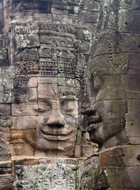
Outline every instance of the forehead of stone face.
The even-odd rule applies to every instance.
[[[116,74],[116,71],[115,70],[110,63],[110,59],[108,55],[107,54],[105,55],[96,56],[94,57],[89,59],[88,66],[86,74],[89,79],[91,76],[96,77],[98,76],[99,77],[106,75],[109,75]]]
[[[38,80],[38,89],[37,87],[38,94],[38,98],[51,98],[49,99],[57,98],[58,94],[58,89],[57,80],[56,82],[55,78],[49,77],[39,77]]]
[[[37,88],[38,99],[39,98],[48,98],[52,99],[55,98],[55,99],[65,95],[72,95],[76,96],[77,93],[79,89],[79,84],[77,80],[73,79],[60,78],[54,77],[31,77],[28,83],[28,87],[33,87]],[[37,84],[33,84],[33,81],[37,82]]]
[[[75,79],[58,78],[57,81],[59,82],[57,83],[59,88],[59,95],[62,96],[69,96],[67,95],[72,96],[70,95],[74,96],[77,96],[77,94],[80,88],[79,82]]]

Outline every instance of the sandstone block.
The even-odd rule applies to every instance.
[[[126,188],[123,183],[122,180],[124,180],[123,176],[125,172],[124,168],[118,167],[116,168],[118,169],[114,168],[109,168],[107,167],[104,171],[107,178],[108,183],[110,184],[110,188],[114,188],[113,189],[116,187],[120,189],[122,189],[120,188],[124,189]],[[128,184],[130,182],[127,178],[128,182],[127,180]]]
[[[29,88],[36,88],[37,86],[37,79],[39,78],[35,77],[31,77],[28,82],[27,85]]]
[[[94,106],[94,109],[96,109],[100,112],[98,113],[102,113],[102,120],[107,122],[104,123],[104,125],[107,125],[109,123],[114,123],[114,126],[118,124],[116,123],[120,123],[120,127],[121,125],[122,127],[123,128],[125,120],[124,116],[127,111],[126,108],[126,101],[124,100],[104,100],[106,101],[101,101],[97,102]],[[120,111],[121,109],[121,113]]]
[[[0,175],[0,183],[9,183],[13,182],[13,176],[8,174],[4,174],[6,175]]]
[[[139,141],[140,135],[139,134],[140,130],[139,127],[140,129],[139,124],[139,120],[137,119],[135,120],[131,120],[126,122],[126,132],[129,140],[131,144],[140,144],[140,139]]]
[[[38,110],[38,106],[37,103],[22,103],[18,104],[12,104],[12,116],[37,116],[38,114],[39,113],[35,110]]]
[[[140,23],[139,18],[138,20],[140,14],[138,10],[130,10],[122,9],[124,10],[119,10],[119,15],[118,13],[119,20],[118,24],[119,28],[119,31],[122,32],[138,33],[139,33],[140,29]]]
[[[77,157],[81,157],[81,145],[76,144],[75,146],[75,150],[73,151],[75,151],[74,156]]]
[[[10,104],[0,104],[0,116],[10,116]]]
[[[39,97],[43,97],[43,95],[45,99],[46,97],[49,98],[53,98],[57,95],[55,94],[58,94],[58,88],[57,84],[46,84],[48,85],[44,84],[39,84],[38,89],[38,95]]]
[[[89,0],[84,3],[85,9],[87,9],[91,11],[99,11],[100,7],[99,4],[100,6],[99,2],[91,1],[93,0]]]
[[[11,154],[10,153],[9,142],[7,141],[3,142],[5,141],[1,141],[0,144],[0,156],[3,156]]]
[[[81,148],[82,152],[81,153],[82,157],[89,157],[93,155],[95,150],[94,151],[94,146],[90,145],[82,145]]]
[[[7,133],[0,132],[0,141],[10,141],[10,131]]]
[[[114,189],[114,188],[118,187],[116,188],[132,189],[136,189],[134,188],[138,189],[140,187],[140,183],[138,179],[140,174],[140,169],[138,168],[129,167],[124,169],[122,168],[117,168],[119,169],[113,168],[108,169],[110,168],[105,169],[105,171],[109,184],[111,184],[110,187]]]
[[[140,100],[133,99],[130,99],[127,101],[128,103],[127,102],[128,106],[128,113],[134,113],[134,117],[135,117],[135,113],[139,113]],[[134,118],[137,119],[138,121],[138,118]]]
[[[11,143],[15,144],[15,146],[17,142],[17,144],[20,143],[30,143],[32,144],[36,142],[36,130],[34,129],[28,129],[26,130],[12,130],[10,131],[11,135]]]
[[[139,167],[140,163],[140,156],[139,151],[140,145],[126,145],[122,147],[123,152],[123,156],[124,162],[126,167]]]
[[[39,47],[40,45],[39,41],[39,37],[38,34],[34,34],[30,33],[32,34],[23,34],[15,35],[15,39],[17,47],[17,49],[29,48],[34,47]]]
[[[0,168],[11,168],[12,166],[11,161],[3,161],[5,162],[0,162]]]
[[[12,167],[7,168],[3,167],[5,168],[0,168],[0,174],[3,175],[8,174],[12,174]]]
[[[37,158],[33,156],[14,156],[12,157],[12,161],[13,161],[15,165],[38,165],[39,163],[39,162],[38,158]]]
[[[31,22],[33,23],[29,23],[25,24],[27,23],[20,25],[22,24],[16,24],[14,28],[15,33],[18,34],[31,34],[29,33],[37,34],[39,30],[38,26],[36,22]]]
[[[1,185],[0,190],[13,190],[14,186],[13,188],[13,183],[1,183]]]
[[[117,167],[115,166],[123,167],[124,165],[123,156],[123,152],[121,148],[115,148],[107,150],[106,150],[100,153],[100,166],[103,167],[107,167],[112,166]]]
[[[3,161],[1,162],[6,161],[11,161],[11,152],[10,154],[4,155],[0,155],[0,161]]]
[[[39,61],[39,53],[37,48],[33,48],[29,50],[29,60],[34,61]]]
[[[36,102],[37,100],[37,89],[35,88],[27,88],[27,92],[25,101],[28,102]]]
[[[10,144],[11,157],[12,156],[24,156],[22,155],[28,156],[26,155],[30,156],[34,156],[34,148],[29,144],[17,143],[19,144]]]
[[[87,11],[84,15],[85,21],[88,23],[95,23],[99,22],[99,13],[95,11],[96,12],[89,12]]]
[[[121,100],[125,99],[125,92],[124,85],[122,81],[123,81],[123,75],[118,75],[106,76],[102,78],[102,77],[97,75],[97,76],[94,77],[94,85],[97,90],[101,85],[101,81],[104,80],[108,83],[108,86],[106,86],[102,87],[102,89],[99,95],[98,96],[98,100],[108,100],[112,99],[117,100]]]
[[[23,129],[35,129],[36,128],[37,120],[36,116],[24,116],[22,117],[12,117],[12,125],[11,129],[20,129],[18,130]]]
[[[38,77],[38,83],[41,84],[53,84],[51,83],[56,84],[57,84],[58,81],[53,78],[55,77],[48,77],[42,76],[44,77]]]

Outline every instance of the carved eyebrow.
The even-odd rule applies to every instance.
[[[74,95],[62,95],[64,96],[60,96],[60,100],[80,100]]]
[[[49,95],[38,95],[37,99],[40,100],[44,101],[42,100],[47,101],[48,101],[52,99],[58,99],[58,97]]]
[[[39,97],[36,99],[43,102],[47,102],[50,103],[50,99],[48,98]]]

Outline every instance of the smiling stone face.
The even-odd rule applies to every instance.
[[[49,80],[46,84],[40,83],[42,84],[38,84],[38,110],[37,125],[37,146],[39,149],[43,149],[47,150],[48,149],[64,151],[71,151],[74,149],[76,138],[77,129],[78,121],[78,100],[76,97],[76,90],[78,90],[78,87],[76,85],[75,80],[70,79],[70,80],[65,79],[55,80],[49,82]]]
[[[52,154],[66,155],[71,156],[74,154],[74,150],[78,125],[78,101],[77,97],[79,89],[79,83],[74,79],[69,79],[50,77],[31,77],[28,82],[27,87],[27,93],[25,103],[15,104],[12,105],[13,124],[12,129],[18,129],[16,130],[12,130],[12,136],[13,142],[16,142],[15,139],[17,135],[15,133],[20,131],[22,133],[20,137],[21,142],[24,138],[24,141],[34,147],[36,151],[36,155],[41,154],[48,154],[48,150]],[[26,134],[22,134],[26,132]]]

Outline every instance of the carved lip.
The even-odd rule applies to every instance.
[[[102,121],[100,116],[98,115],[96,116],[91,116],[87,118],[87,121],[88,125],[93,124],[94,124],[98,123]]]
[[[41,131],[44,135],[59,136],[60,135],[61,136],[65,136],[69,135],[72,131],[72,130],[73,129],[69,128],[63,127],[65,128],[50,128],[52,129],[46,128],[42,128]]]
[[[48,140],[57,141],[64,141],[70,139],[70,135],[71,137],[70,133],[69,135],[52,135],[44,134],[42,131],[42,137]]]
[[[60,140],[64,141],[70,138],[72,131],[72,129],[70,128],[56,128],[54,129],[49,129],[51,130],[46,129],[45,131],[45,129],[41,130],[42,137],[48,140],[52,140],[56,141]]]
[[[102,122],[97,122],[99,123],[93,123],[88,126],[87,131],[89,132],[93,130],[95,130],[101,126],[102,124]]]
[[[87,123],[88,127],[87,130],[88,132],[92,130],[94,130],[99,127],[99,125],[102,121],[101,117],[99,115],[95,115],[93,116],[89,116],[87,119]]]

